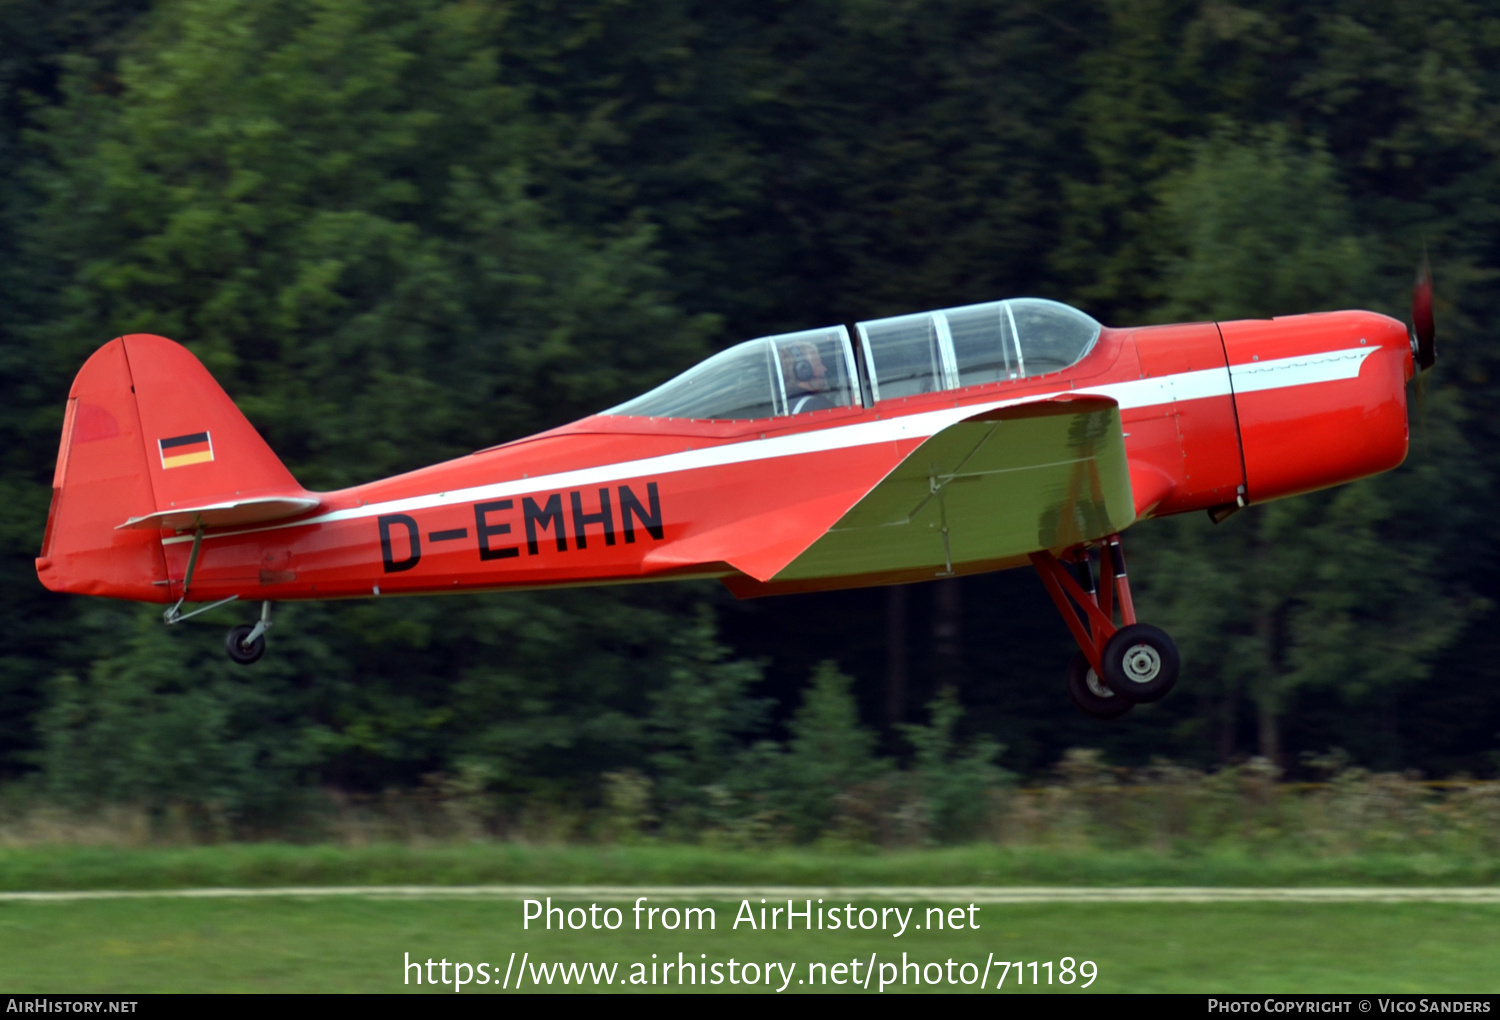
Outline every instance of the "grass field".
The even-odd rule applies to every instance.
[[[452,991],[452,985],[416,984],[405,959],[486,964],[466,994],[493,994],[508,968],[512,991],[524,960],[528,990],[552,964],[615,964],[613,986],[677,989],[676,960],[718,965],[722,982],[709,990],[767,992],[765,964],[777,964],[771,989],[860,991],[873,953],[877,965],[868,993],[877,992],[881,976],[913,984],[917,972],[901,962],[925,965],[921,991],[963,990],[991,960],[1054,963],[1054,992],[1081,990],[1058,982],[1063,957],[1098,967],[1090,991],[1249,992],[1498,992],[1500,972],[1493,964],[1500,903],[985,903],[974,916],[978,929],[917,929],[944,893],[903,898],[868,889],[824,903],[913,910],[907,932],[734,928],[739,893],[714,893],[720,900],[675,900],[672,905],[715,908],[714,930],[634,931],[629,897],[599,902],[623,910],[618,931],[523,929],[520,900],[494,895],[147,898],[44,902],[0,901],[0,987],[24,992],[271,991]],[[878,853],[813,848],[739,852],[653,844],[605,847],[479,843],[356,847],[263,845],[157,848],[39,846],[0,848],[0,890],[152,890],[223,887],[527,884],[548,888],[560,906],[589,905],[566,890],[574,885],[800,885],[832,887],[1056,886],[1419,887],[1497,886],[1495,865],[1485,858],[1445,855],[1359,855],[1321,858],[1295,854],[1110,852],[980,846]],[[1011,968],[1002,991],[1047,991],[1027,967],[1020,987]],[[730,959],[756,965],[756,981],[728,981]],[[551,990],[595,990],[594,983],[568,983],[554,970]],[[984,972],[988,990],[1002,974],[999,966]]]
[[[880,964],[933,963],[977,964],[954,977],[972,979],[989,960],[1035,961],[1088,960],[1098,966],[1091,992],[1500,992],[1493,954],[1500,907],[1429,904],[1074,904],[983,907],[974,915],[980,929],[951,931],[761,931],[731,928],[739,902],[702,903],[717,908],[715,931],[632,932],[628,903],[619,932],[522,930],[522,905],[510,899],[271,899],[180,900],[176,899],[0,904],[0,986],[17,992],[100,991],[452,992],[452,986],[403,983],[405,957],[488,964],[497,984],[512,954],[527,954],[529,990],[539,964],[616,962],[615,988],[627,981],[636,962],[649,990],[677,990],[675,972],[649,985],[650,964],[679,959],[721,964],[724,991],[807,991],[808,964],[858,961],[861,982],[872,953],[878,966],[868,994],[878,991]],[[738,965],[780,963],[773,982],[729,984],[725,966],[732,957]],[[1002,991],[1078,991],[1077,984],[1033,987],[1029,967],[1019,987],[1012,969]],[[864,991],[856,985],[832,986],[835,976],[851,981],[855,972],[829,970],[816,990]],[[596,990],[565,983],[555,973],[550,990]],[[463,990],[469,994],[506,994],[476,983]],[[921,991],[960,990],[961,985],[921,986]],[[925,916],[919,903],[912,922]],[[989,988],[1001,973],[990,970]]]
[[[824,885],[1332,886],[1336,885],[1469,886],[1500,884],[1500,857],[1484,854],[1391,853],[1318,856],[1287,849],[1266,854],[1231,848],[1188,852],[976,846],[880,852],[803,848],[733,851],[664,844],[597,846],[478,842],[421,845],[389,844],[365,846],[246,844],[186,847],[41,846],[0,847],[0,890],[136,889],[391,884],[471,885],[476,884],[733,884]]]

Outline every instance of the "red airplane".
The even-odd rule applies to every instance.
[[[1400,465],[1408,448],[1405,384],[1434,361],[1430,286],[1423,278],[1414,301],[1415,330],[1375,312],[1347,311],[1256,320],[1114,329],[1056,301],[1022,298],[864,322],[751,340],[724,351],[640,397],[568,425],[385,480],[320,494],[301,487],[193,354],[170,340],[141,333],[110,340],[85,363],[70,390],[38,575],[50,590],[166,604],[169,625],[234,600],[262,602],[259,621],[229,630],[227,654],[244,664],[262,656],[272,602],[715,577],[740,597],[907,582],[1033,565],[1081,648],[1066,673],[1069,695],[1086,714],[1107,719],[1164,696],[1177,680],[1180,659],[1170,636],[1135,619],[1119,534],[1143,519],[1204,509],[1218,521],[1241,507],[1352,481]]]

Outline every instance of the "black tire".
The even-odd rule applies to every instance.
[[[1127,713],[1134,707],[1134,703],[1117,695],[1101,682],[1085,656],[1080,652],[1071,660],[1066,673],[1066,683],[1069,696],[1079,710],[1092,718],[1104,720],[1117,718]]]
[[[1136,703],[1151,703],[1164,697],[1175,687],[1180,671],[1180,656],[1174,641],[1161,629],[1145,624],[1134,624],[1122,628],[1106,643],[1102,656],[1103,680],[1116,694]]]
[[[234,662],[244,665],[249,665],[259,660],[264,653],[266,644],[264,633],[248,644],[244,643],[245,639],[255,628],[247,624],[230,628],[226,635],[225,642],[226,652]]]

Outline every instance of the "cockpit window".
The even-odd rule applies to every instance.
[[[1021,349],[1016,345],[1016,332],[1011,323],[1012,315],[1007,302],[995,302],[950,310],[944,313],[952,339],[956,365],[959,370],[959,386],[966,386],[1020,378],[1023,374]]]
[[[798,414],[816,410],[847,406],[857,403],[857,385],[853,364],[853,349],[847,328],[840,326],[800,332],[768,338],[776,350],[781,373],[780,382],[784,389],[787,414]]]
[[[718,420],[742,420],[798,414],[857,403],[852,346],[846,327],[838,326],[761,338],[743,343],[718,354],[647,393],[603,413],[611,415]]]
[[[1098,339],[1102,326],[1083,312],[1051,300],[1022,298],[860,323],[857,328],[872,372],[873,397],[880,400],[1044,374],[1064,369],[1082,359]]]
[[[1101,324],[1086,314],[1069,306],[1050,300],[1027,298],[1004,302],[1025,363],[1024,375],[1033,376],[1059,371],[1079,361],[1092,349],[1102,330]]]
[[[869,362],[878,369],[877,399],[910,396],[950,388],[951,367],[945,358],[946,339],[940,333],[947,325],[940,313],[920,313],[864,323],[857,325]]]
[[[1052,300],[1021,298],[858,323],[873,399],[884,400],[1045,374],[1065,369],[1087,355],[1103,328],[1087,314]],[[837,326],[760,338],[725,350],[651,391],[603,413],[610,415],[705,420],[744,420],[779,417],[859,404],[859,388],[850,334],[845,327]]]

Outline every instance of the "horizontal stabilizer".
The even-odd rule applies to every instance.
[[[212,503],[199,506],[178,508],[130,518],[116,528],[193,530],[201,526],[206,528],[251,525],[293,517],[315,509],[320,501],[310,497],[293,497],[287,496],[243,499]]]

